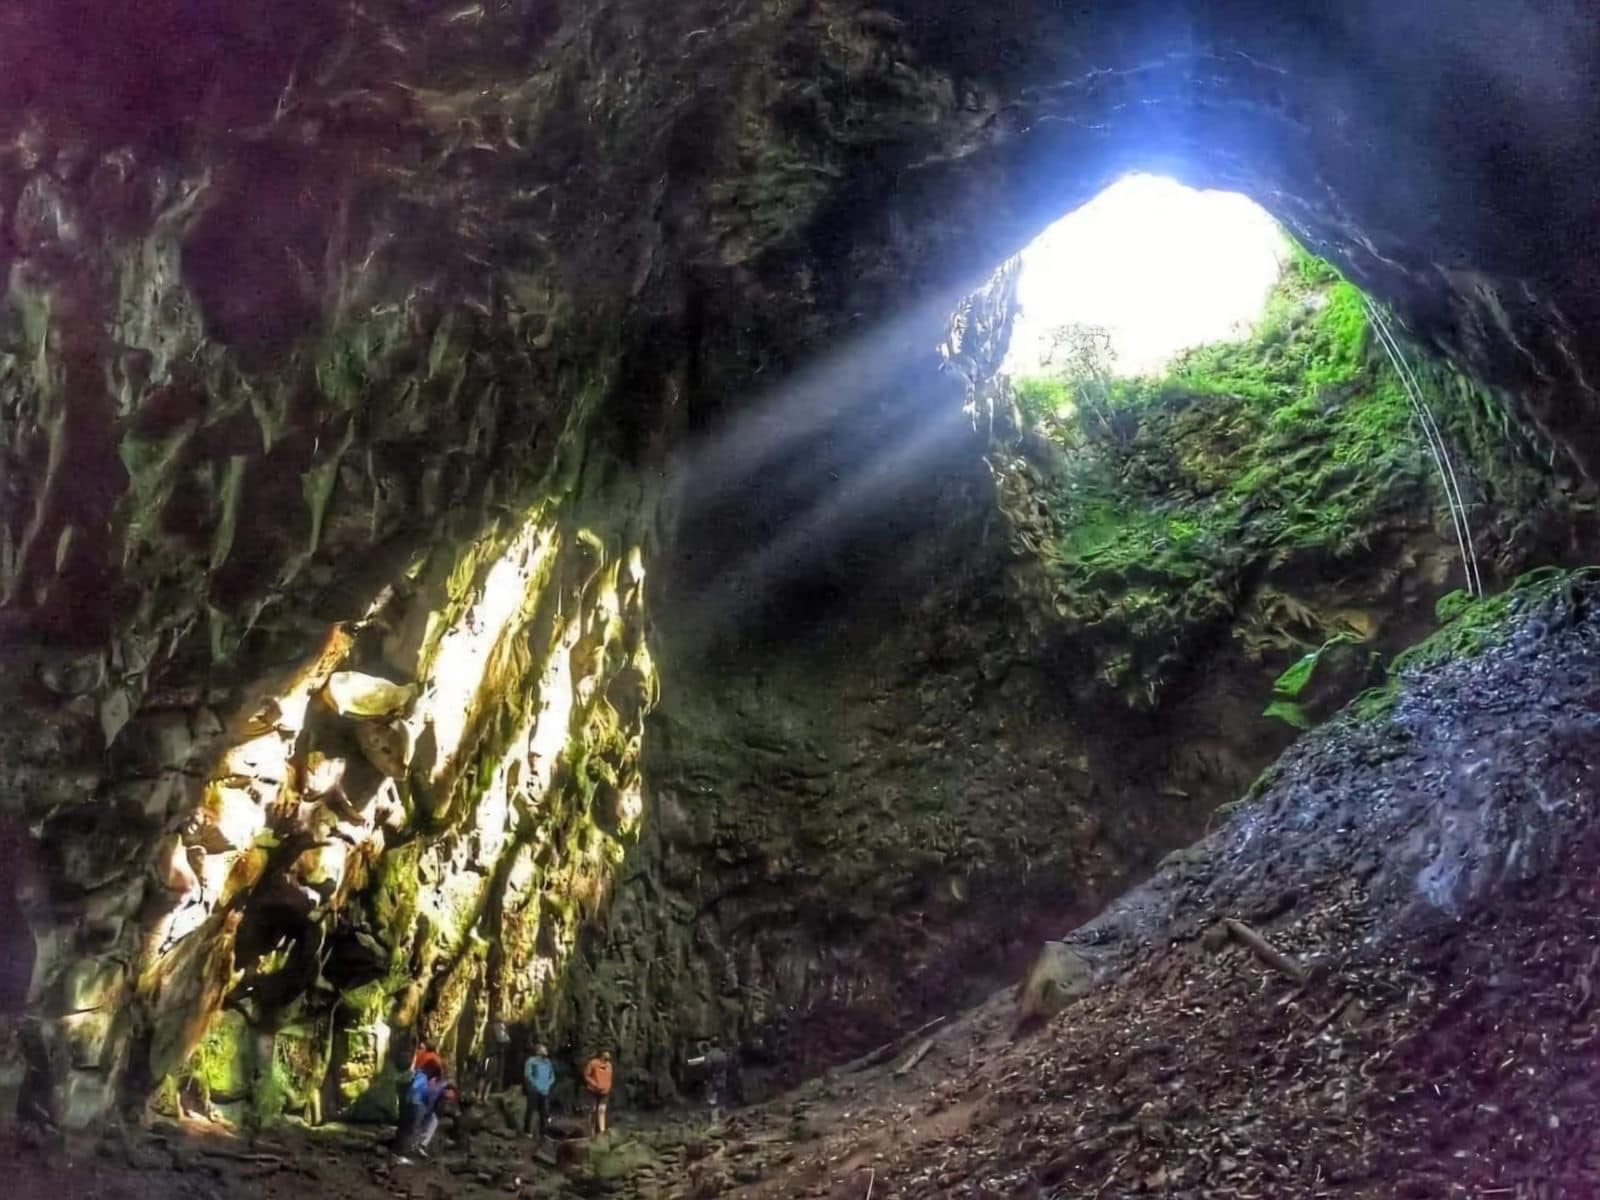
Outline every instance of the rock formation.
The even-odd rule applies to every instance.
[[[1045,224],[1133,165],[1246,191],[1494,396],[1560,478],[1600,475],[1591,247],[1596,16],[1577,3],[1512,15],[1457,2],[1407,15],[1369,4],[1059,6],[889,3],[328,3],[0,6],[0,463],[0,755],[9,909],[3,1090],[49,1095],[60,1120],[82,1126],[124,1101],[245,1100],[253,1117],[380,1110],[411,1039],[428,1035],[459,1057],[501,1013],[577,1047],[613,1043],[637,1092],[665,1096],[685,1040],[727,1031],[754,1057],[800,1070],[964,991],[1203,824],[1288,738],[1246,690],[1158,715],[1087,715],[1024,637],[1034,575],[997,508],[990,465],[1020,458],[961,410],[986,386],[996,324],[960,301]]]

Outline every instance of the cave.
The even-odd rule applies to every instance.
[[[1599,630],[1593,562],[1600,453],[1600,294],[1593,284],[1600,16],[1584,5],[1059,3],[800,0],[566,3],[13,4],[0,5],[0,462],[0,745],[7,908],[0,1032],[0,1139],[26,1190],[175,1189],[201,1171],[234,1188],[656,1196],[1585,1195],[1597,1184],[1590,1099]],[[1116,375],[1079,341],[1069,370],[1014,366],[1031,243],[1126,179],[1150,176],[1248,199],[1286,240],[1255,328]],[[369,1161],[395,1124],[425,1043],[459,1083],[433,1161]],[[558,1151],[522,1142],[522,1059],[541,1043],[555,1060]],[[614,1055],[613,1130],[584,1126],[583,1062]]]

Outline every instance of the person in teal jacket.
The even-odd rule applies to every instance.
[[[555,1081],[555,1073],[546,1045],[537,1044],[524,1063],[523,1080],[526,1099],[522,1132],[526,1135],[530,1133],[534,1113],[538,1115],[540,1141],[546,1137],[549,1113],[549,1095]]]

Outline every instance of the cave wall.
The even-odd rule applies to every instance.
[[[677,535],[655,503],[686,475],[781,525],[782,503],[748,487],[771,426],[798,410],[823,423],[881,362],[940,340],[955,299],[1048,222],[1133,165],[1247,191],[1507,398],[1580,476],[1596,471],[1588,227],[1594,144],[1595,15],[1574,5],[1532,13],[1458,2],[1410,20],[1376,6],[1139,5],[1101,12],[1042,5],[780,3],[368,5],[27,5],[0,5],[0,455],[0,604],[3,801],[22,853],[8,902],[27,919],[25,1017],[8,1016],[7,1086],[42,1071],[64,1119],[91,1121],[121,1092],[146,1093],[218,1024],[221,1000],[276,950],[244,966],[236,949],[264,912],[298,907],[327,938],[364,912],[387,973],[418,940],[388,870],[440,890],[420,954],[446,966],[409,1025],[469,1041],[474,988],[515,975],[460,940],[473,920],[502,921],[540,879],[566,939],[580,940],[570,903],[633,845],[618,829],[581,840],[601,784],[553,784],[528,819],[572,830],[573,844],[526,872],[520,815],[482,816],[517,788],[496,774],[536,695],[583,693],[540,761],[601,761],[622,795],[640,749],[584,731],[626,712],[593,690],[638,668],[641,611],[617,619],[604,594],[635,595],[640,565]],[[413,761],[351,811],[305,797],[312,752],[365,767],[355,729],[322,720],[328,675],[373,670],[418,691],[399,711],[417,750],[429,695],[474,696],[460,762],[419,789]],[[274,1003],[247,1014],[253,1076],[271,1088],[352,1062],[331,1013]],[[466,645],[501,554],[544,555],[494,646],[521,646],[513,679],[496,649],[453,694],[422,651],[458,628]],[[585,1038],[618,1031],[573,988],[525,984],[518,1000]],[[541,691],[547,663],[589,653],[593,643],[621,648]],[[680,744],[720,727],[682,701]],[[410,623],[410,652],[385,651],[381,625]],[[831,347],[856,373],[807,373]],[[389,994],[361,1020],[401,1024]],[[583,647],[560,648],[570,622],[590,623]],[[475,899],[444,898],[471,869]],[[659,1079],[667,1037],[645,1037]]]
[[[1075,465],[1022,417],[1000,368],[1015,307],[1013,267],[960,305],[941,348],[871,372],[847,352],[832,373],[857,380],[853,403],[816,429],[792,421],[778,452],[733,488],[716,474],[682,488],[653,637],[664,685],[646,740],[647,834],[660,868],[606,955],[668,1039],[715,1035],[738,1046],[750,1094],[851,1057],[1008,983],[1047,939],[1094,912],[1165,853],[1200,836],[1217,807],[1241,797],[1294,735],[1267,709],[1279,675],[1311,655],[1310,682],[1276,710],[1314,722],[1381,678],[1382,662],[1434,629],[1436,603],[1466,581],[1436,467],[1353,291],[1319,263],[1288,270],[1267,323],[1232,350],[1260,393],[1232,394],[1213,379],[1128,384],[1098,437],[1072,441]],[[1452,445],[1489,587],[1592,545],[1593,527],[1546,472],[1540,443],[1512,436],[1499,403],[1445,365],[1417,361],[1426,397]],[[1103,559],[1072,557],[1078,534],[1090,534]],[[1229,500],[1235,485],[1270,475],[1248,502]]]

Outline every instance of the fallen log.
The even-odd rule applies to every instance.
[[[885,1062],[920,1036],[924,1035],[946,1022],[947,1016],[940,1016],[909,1032],[900,1036],[864,1055],[844,1065],[840,1070],[844,1073],[857,1073]]]
[[[930,1051],[934,1043],[934,1038],[926,1038],[892,1071],[892,1077],[899,1078],[910,1072]]]
[[[1296,960],[1275,948],[1261,935],[1239,920],[1225,917],[1224,923],[1230,934],[1253,952],[1258,958],[1296,983],[1304,983],[1307,975],[1305,967]]]

